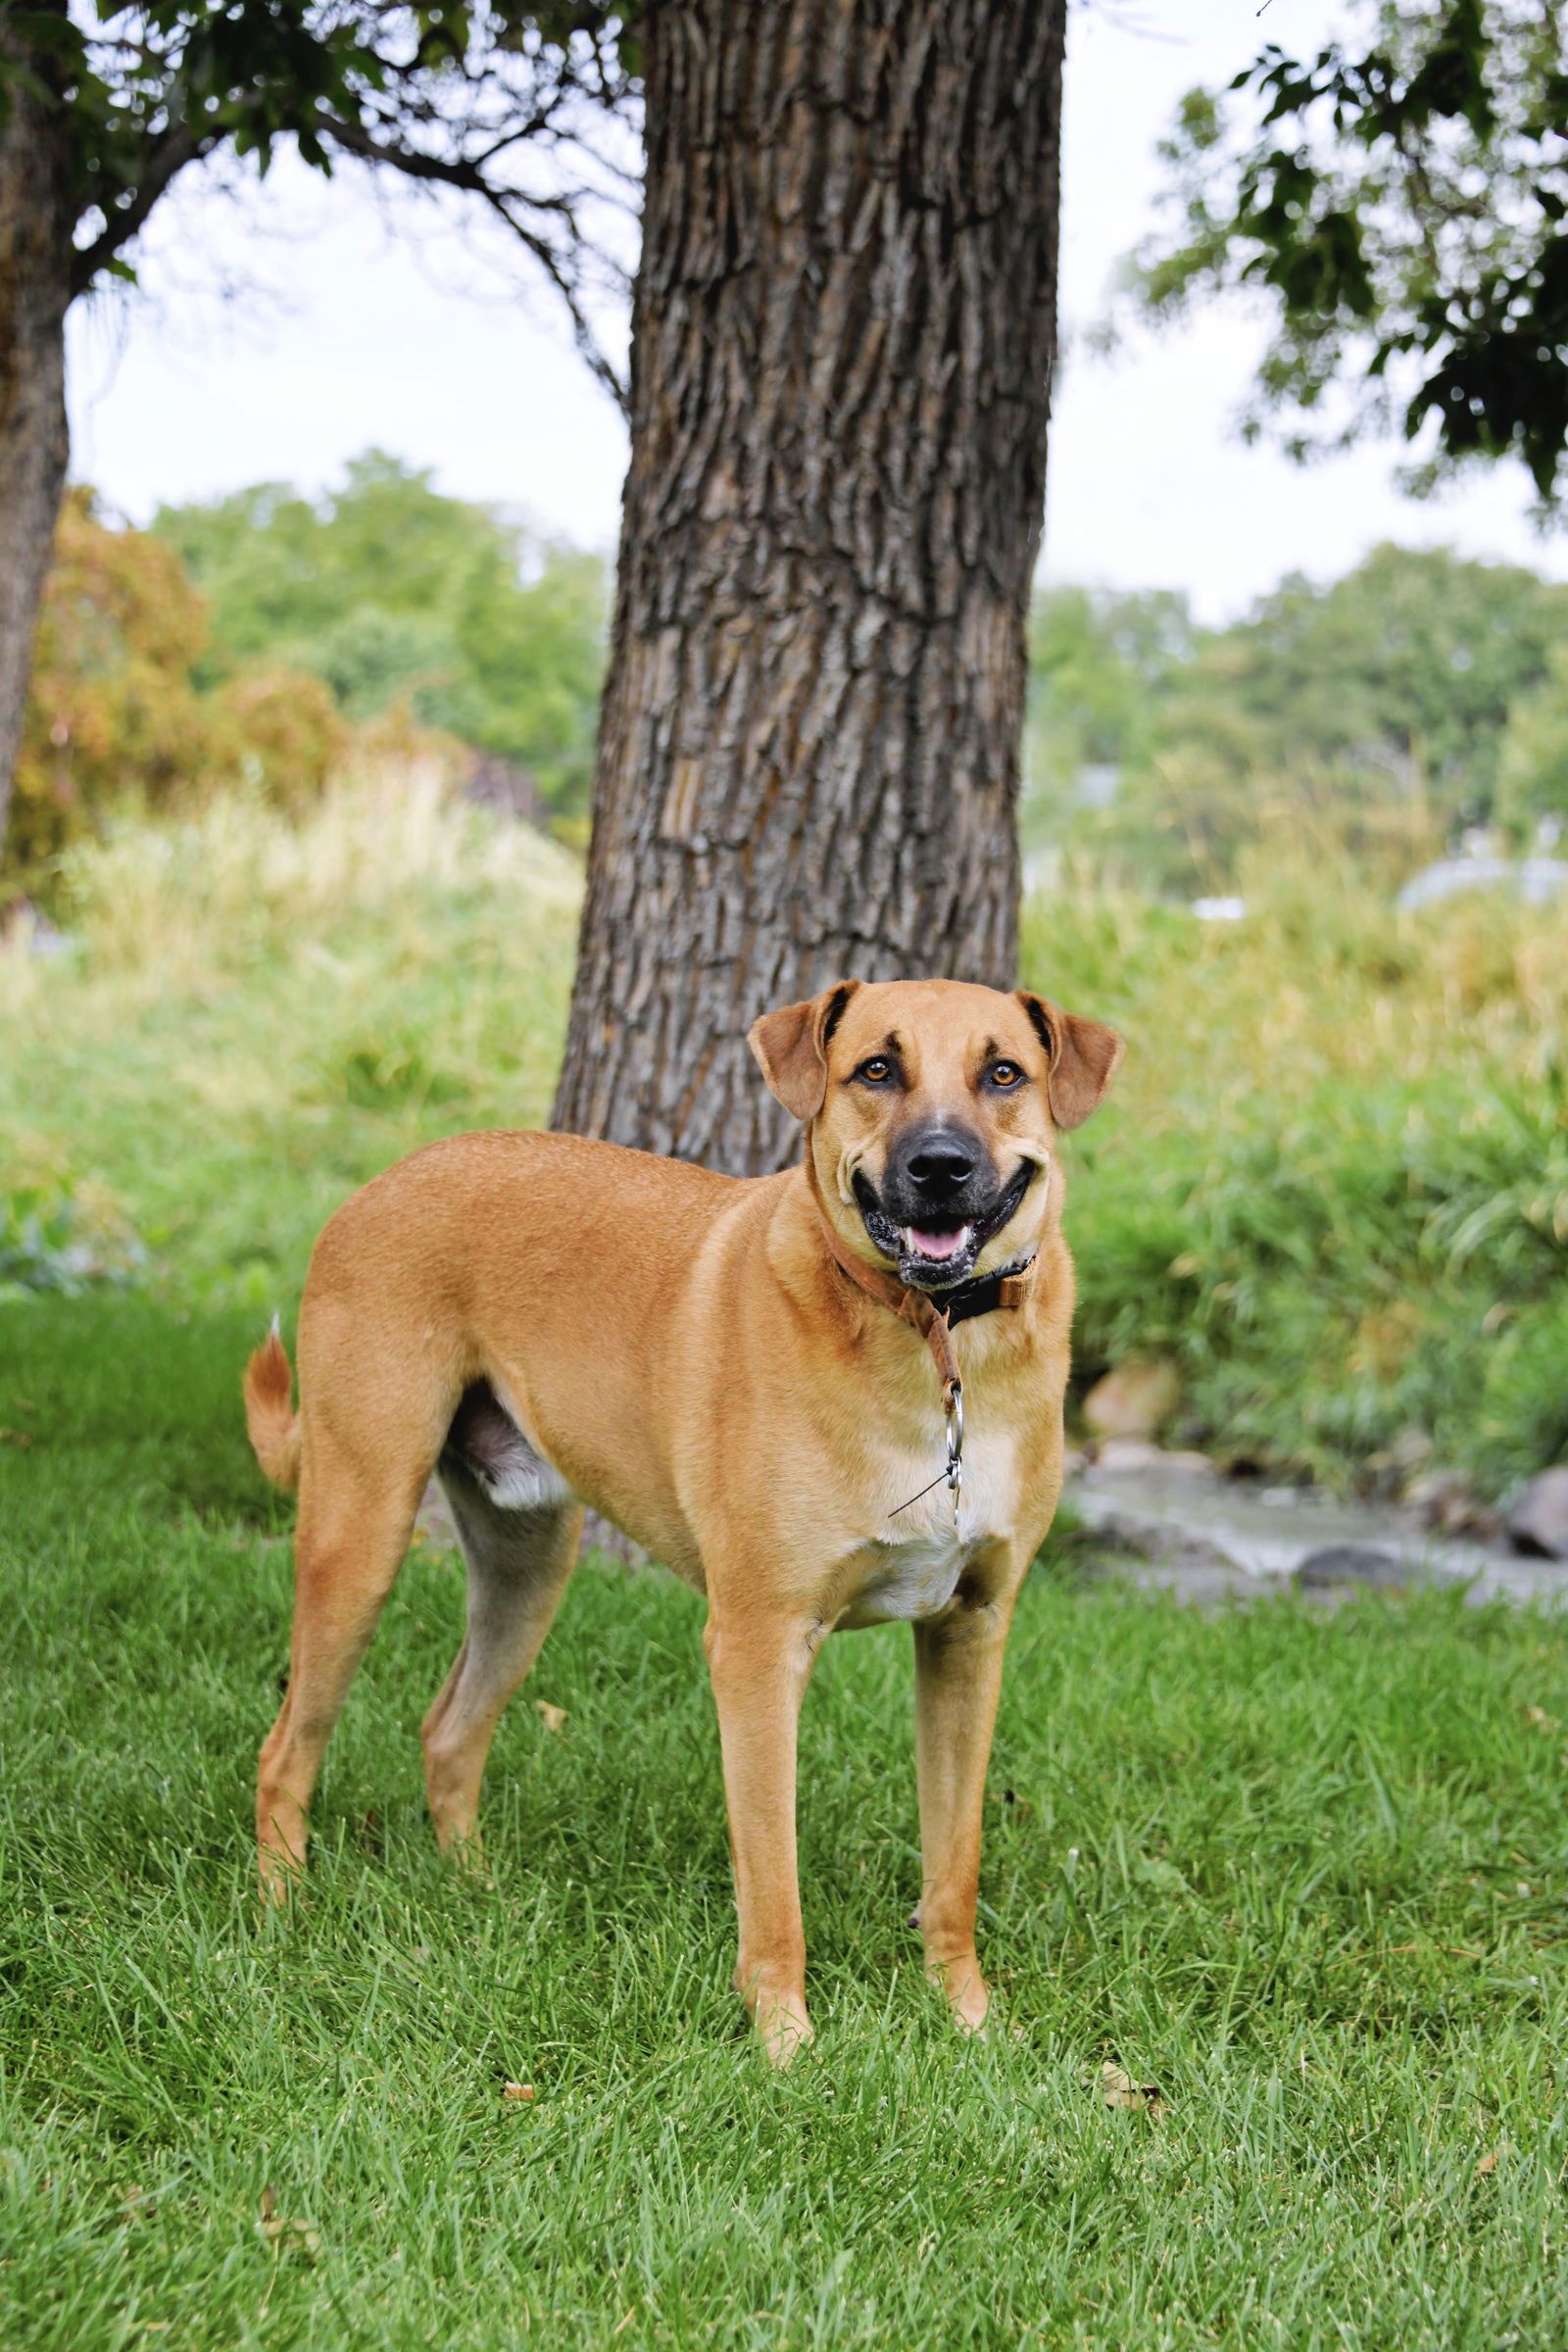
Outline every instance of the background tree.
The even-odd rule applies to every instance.
[[[1305,65],[1272,44],[1231,82],[1229,93],[1192,92],[1165,151],[1180,226],[1174,237],[1154,239],[1140,257],[1136,285],[1153,315],[1170,314],[1196,296],[1245,287],[1261,295],[1277,323],[1255,386],[1249,430],[1276,418],[1297,455],[1394,425],[1411,442],[1430,427],[1431,449],[1405,479],[1418,492],[1469,462],[1515,457],[1527,466],[1544,509],[1557,500],[1568,420],[1568,21],[1554,0],[1360,0],[1367,35],[1331,41]]]
[[[1141,764],[1149,750],[1161,706],[1192,661],[1198,637],[1184,594],[1171,591],[1117,591],[1062,585],[1039,590],[1033,599],[1028,637],[1030,687],[1025,735],[1025,840],[1058,841],[1078,809],[1108,801],[1122,773]]]
[[[1526,808],[1554,808],[1549,753],[1552,667],[1568,638],[1568,590],[1524,568],[1384,545],[1332,584],[1289,576],[1234,627],[1164,634],[1161,658],[1137,662],[1154,602],[1059,591],[1041,602],[1036,630],[1038,671],[1031,724],[1032,771],[1046,776],[1045,808],[1030,813],[1052,838],[1110,856],[1122,874],[1179,897],[1233,890],[1242,854],[1265,836],[1280,839],[1295,821],[1333,835],[1368,873],[1396,884],[1465,826],[1501,816],[1517,830]],[[1072,791],[1073,761],[1101,757],[1115,764],[1114,791]]]
[[[291,136],[305,162],[325,171],[340,157],[390,170],[422,188],[465,191],[505,225],[565,304],[589,365],[618,394],[616,374],[595,344],[590,315],[596,283],[623,284],[606,216],[631,189],[606,124],[635,110],[634,58],[617,16],[588,0],[518,9],[499,0],[452,0],[393,9],[368,0],[176,0],[71,13],[68,0],[0,1],[0,832],[3,836],[24,714],[34,628],[68,460],[63,328],[69,305],[107,277],[130,275],[127,250],[178,174],[224,150],[266,166],[279,137]]]
[[[345,733],[322,681],[274,659],[202,682],[209,650],[208,612],[173,549],[151,533],[111,527],[97,514],[90,491],[76,486],[63,502],[40,616],[5,847],[5,886],[43,887],[60,851],[100,828],[111,810],[131,807],[143,812],[192,805],[199,796],[242,780],[283,807],[297,811],[318,796]]]
[[[760,1006],[804,996],[846,970],[870,978],[938,971],[1009,986],[1014,976],[1017,884],[1015,815],[1029,588],[1040,533],[1055,292],[1058,113],[1064,0],[661,0],[644,17],[647,141],[643,252],[633,310],[631,454],[596,786],[588,895],[557,1124],[754,1173],[798,1148],[791,1124],[757,1082],[743,1037]]]
[[[1568,827],[1568,629],[1552,651],[1545,677],[1514,706],[1498,749],[1496,813],[1518,843],[1556,848]]]
[[[405,700],[421,722],[528,772],[545,811],[569,838],[585,841],[608,601],[607,566],[597,556],[534,536],[494,509],[443,496],[424,472],[373,449],[350,463],[342,489],[314,501],[281,484],[259,484],[218,500],[160,509],[152,525],[210,602],[211,641],[203,662],[206,682],[258,664],[311,672],[329,686],[346,718],[360,722]]]

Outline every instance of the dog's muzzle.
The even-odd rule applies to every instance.
[[[908,1288],[936,1294],[968,1280],[986,1244],[1012,1219],[1041,1169],[1037,1162],[1025,1159],[1004,1187],[983,1206],[973,1206],[966,1187],[929,1188],[937,1197],[909,1200],[907,1185],[880,1196],[862,1170],[857,1170],[851,1182],[869,1237],[879,1251],[896,1264],[900,1280]]]

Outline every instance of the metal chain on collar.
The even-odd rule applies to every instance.
[[[961,1381],[955,1375],[944,1382],[943,1403],[945,1419],[947,1458],[945,1469],[916,1494],[888,1514],[890,1519],[899,1516],[940,1486],[946,1484],[952,1496],[955,1531],[958,1528],[961,1492],[964,1416]]]

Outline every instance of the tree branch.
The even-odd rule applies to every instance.
[[[353,157],[393,170],[419,183],[453,188],[478,197],[498,216],[543,269],[567,309],[577,352],[624,416],[629,412],[629,387],[600,347],[575,286],[552,245],[518,219],[511,207],[517,203],[563,219],[574,235],[578,233],[570,203],[561,198],[534,199],[523,192],[495,186],[477,161],[437,157],[373,135],[361,124],[322,110],[317,115],[316,129]]]
[[[195,133],[181,122],[151,144],[145,169],[129,202],[117,210],[102,204],[107,225],[93,242],[75,252],[71,272],[71,297],[73,301],[87,290],[98,273],[136,235],[177,173],[220,143],[223,134],[216,131],[203,137]]]

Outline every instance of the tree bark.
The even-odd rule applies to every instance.
[[[1016,945],[1016,799],[1026,665],[1025,621],[1042,516],[1055,310],[1059,98],[1065,0],[655,0],[646,20],[648,155],[643,255],[633,314],[632,440],[579,961],[555,1124],[749,1174],[774,1168],[798,1149],[797,1131],[760,1083],[743,1042],[753,1016],[838,979],[942,974],[1011,986]]]
[[[65,394],[65,318],[71,296],[74,212],[70,122],[58,95],[58,70],[48,51],[26,51],[10,28],[0,35],[0,56],[33,75],[46,93],[7,76],[0,91],[0,843],[3,848],[29,684],[33,642],[70,452]]]

